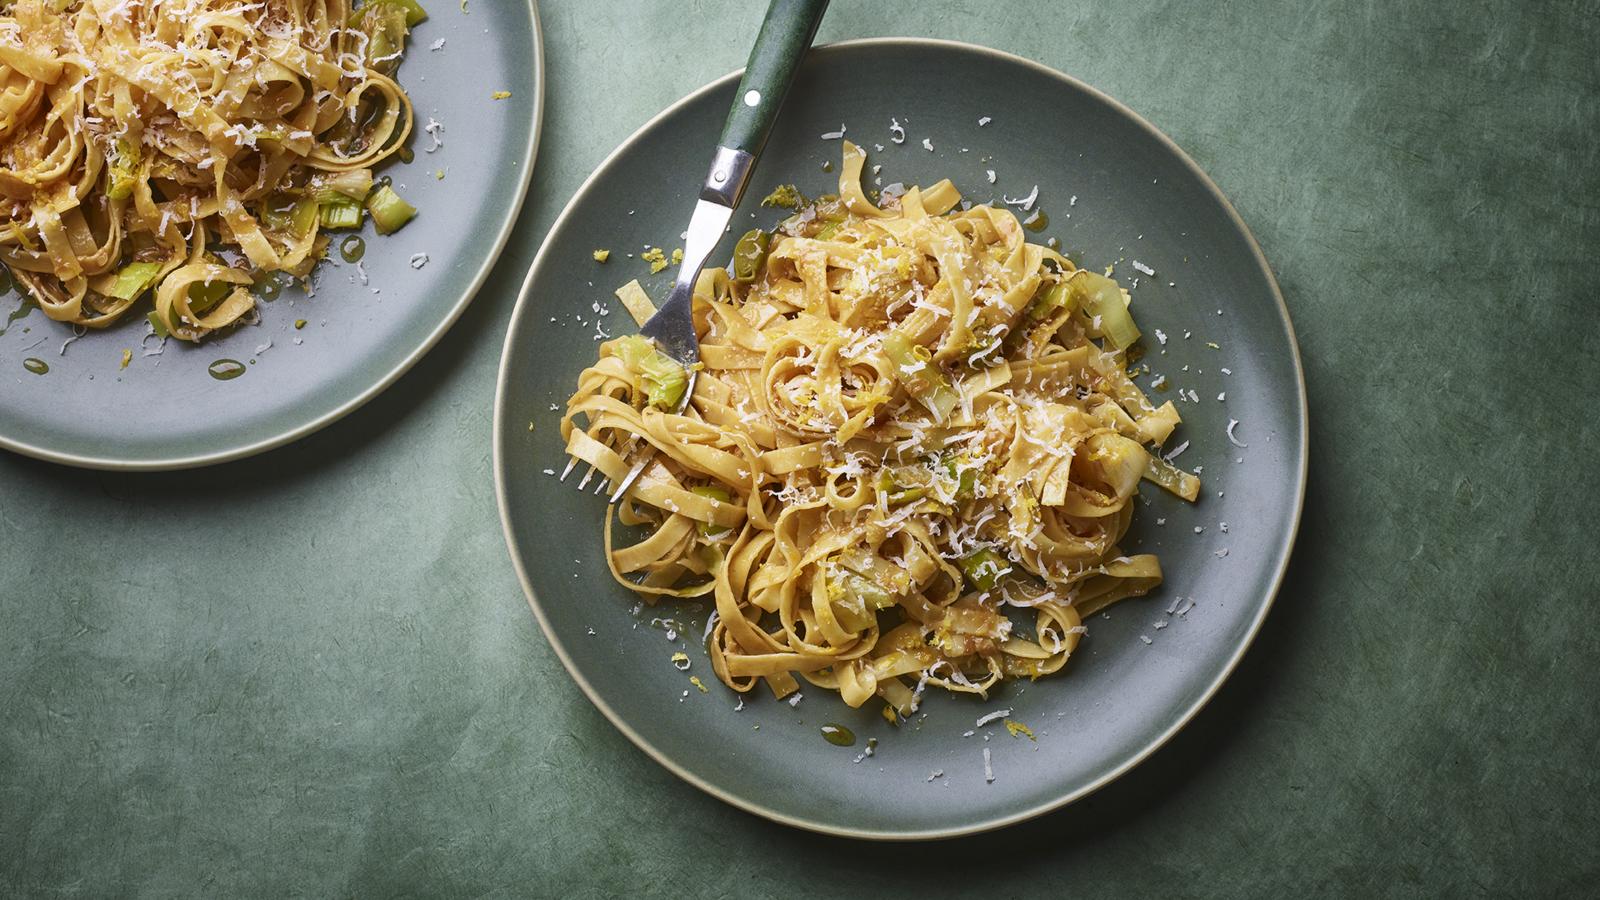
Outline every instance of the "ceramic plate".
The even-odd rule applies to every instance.
[[[411,164],[392,163],[383,170],[421,214],[393,237],[376,237],[369,222],[363,232],[367,247],[360,271],[335,252],[315,271],[313,297],[296,287],[261,305],[261,322],[192,346],[172,339],[157,356],[141,314],[68,343],[72,331],[35,310],[16,319],[26,309],[15,291],[0,296],[0,447],[58,462],[107,469],[172,469],[222,462],[276,447],[335,421],[385,389],[432,347],[462,312],[501,250],[527,191],[542,111],[542,54],[538,18],[531,1],[472,4],[468,14],[449,1],[428,4],[433,15],[416,29],[398,78],[413,100],[418,118]],[[244,364],[244,375],[224,382],[207,372],[220,359]],[[431,117],[445,126],[436,152],[423,128]],[[44,361],[49,372],[38,376],[23,364],[28,359]],[[134,355],[126,371],[119,368],[125,348]],[[428,255],[421,269],[411,265],[417,254]],[[510,99],[492,99],[500,89],[513,92]]]
[[[1035,198],[1050,222],[1035,240],[1053,237],[1086,267],[1111,265],[1133,293],[1153,375],[1167,379],[1152,397],[1176,400],[1185,421],[1171,444],[1190,442],[1179,462],[1203,473],[1204,498],[1193,507],[1148,486],[1126,548],[1158,553],[1169,578],[1157,592],[1090,619],[1087,638],[1062,675],[997,689],[988,700],[932,694],[910,723],[896,728],[880,717],[881,702],[854,711],[824,690],[807,688],[796,706],[753,691],[742,704],[711,675],[701,642],[707,608],[698,604],[643,607],[608,576],[601,553],[604,498],[554,477],[565,465],[556,423],[578,373],[595,358],[597,334],[633,330],[610,292],[635,276],[658,298],[666,295],[671,271],[651,276],[637,254],[645,245],[677,246],[738,75],[708,85],[648,122],[595,171],[555,223],[528,276],[505,346],[497,398],[495,460],[501,513],[512,557],[544,632],[582,689],[629,738],[673,772],[726,801],[781,822],[840,835],[904,839],[958,835],[1016,822],[1084,796],[1145,758],[1189,719],[1231,671],[1260,625],[1280,582],[1298,523],[1306,474],[1306,407],[1295,336],[1274,278],[1248,230],[1215,186],[1172,142],[1124,106],[1065,75],[1016,57],[964,44],[886,38],[815,49],[792,91],[733,231],[781,218],[757,202],[775,184],[793,182],[811,194],[831,190],[841,145],[818,135],[839,130],[868,150],[883,185],[951,179],[973,201]],[[1006,708],[1036,735],[1013,737],[999,720],[978,728],[979,717]],[[833,722],[855,731],[856,746],[834,747],[818,731]],[[690,673],[676,671],[669,657],[680,650],[692,657]],[[590,257],[599,246],[613,250],[605,266]],[[710,692],[692,689],[689,674],[702,675]],[[731,236],[714,258],[727,260]]]

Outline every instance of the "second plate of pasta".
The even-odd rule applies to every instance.
[[[540,35],[532,2],[471,6],[403,0],[336,0],[250,4],[151,2],[130,7],[18,0],[0,18],[0,367],[0,447],[58,462],[107,469],[175,469],[240,458],[287,442],[340,418],[391,384],[434,344],[462,312],[506,241],[529,182],[542,106]]]
[[[939,42],[878,39],[819,48],[806,64],[734,228],[695,289],[704,368],[693,378],[634,333],[663,292],[702,144],[735,84],[729,75],[648,123],[595,172],[555,225],[532,270],[507,340],[496,411],[496,475],[509,545],[537,617],[580,686],[635,743],[689,781],[745,809],[805,828],[875,838],[950,836],[1014,822],[1082,796],[1147,755],[1197,710],[1235,663],[1270,605],[1298,518],[1304,474],[1304,404],[1293,334],[1270,272],[1230,206],[1178,149],[1123,107],[1060,74],[990,50]],[[907,70],[924,71],[949,90],[863,93]],[[1061,125],[1038,120],[1038,108],[1059,110]]]

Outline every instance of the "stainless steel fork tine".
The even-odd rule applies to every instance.
[[[652,459],[648,457],[639,461],[633,466],[613,493],[608,502],[613,504],[619,501],[631,487]]]

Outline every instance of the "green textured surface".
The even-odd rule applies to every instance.
[[[1256,645],[1218,697],[1167,749],[1104,792],[1029,825],[933,849],[864,847],[772,826],[702,795],[633,749],[575,689],[536,630],[504,555],[488,471],[490,403],[502,329],[534,246],[573,189],[607,151],[662,106],[742,63],[761,8],[729,1],[642,7],[597,25],[587,3],[543,3],[549,106],[533,192],[507,258],[459,324],[397,387],[331,429],[252,461],[198,472],[142,476],[86,473],[4,455],[0,462],[0,894],[301,894],[794,896],[851,888],[888,895],[967,883],[988,897],[1033,894],[1585,895],[1600,874],[1597,862],[1600,647],[1587,613],[1600,579],[1592,550],[1594,489],[1571,474],[1596,456],[1587,399],[1600,374],[1595,340],[1600,22],[1584,4],[1130,4],[1065,8],[1050,20],[905,2],[834,5],[817,39],[908,33],[984,42],[1059,67],[1125,101],[1180,143],[1234,201],[1276,268],[1302,343],[1312,411],[1312,474],[1304,527],[1287,586]]]

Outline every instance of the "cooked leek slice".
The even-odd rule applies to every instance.
[[[683,366],[656,348],[649,339],[638,335],[632,335],[617,340],[616,353],[626,366],[638,376],[646,391],[647,404],[659,409],[668,410],[675,408],[682,398],[688,382],[687,373]]]
[[[328,173],[312,181],[312,197],[319,203],[335,202],[347,199],[358,203],[365,200],[370,192],[373,184],[373,174],[371,169],[361,168],[340,172]]]
[[[339,198],[320,203],[320,220],[324,228],[333,229],[359,228],[362,223],[362,207],[358,203],[340,195],[335,195]]]
[[[1104,337],[1116,350],[1126,349],[1139,339],[1140,332],[1128,311],[1126,295],[1113,279],[1088,270],[1078,270],[1067,281],[1073,301],[1093,322],[1093,331]]]
[[[106,295],[122,300],[132,300],[149,288],[160,271],[163,264],[159,262],[134,262],[125,266],[119,271],[113,284],[105,291]]]
[[[760,229],[752,229],[740,237],[735,246],[733,257],[733,280],[747,283],[755,280],[761,274],[770,245],[771,235],[767,232]]]
[[[717,485],[703,485],[690,488],[694,494],[725,503],[733,502],[733,498],[729,490]],[[711,538],[718,538],[731,533],[732,529],[707,522],[698,522],[698,530],[701,536]]]
[[[405,201],[387,185],[380,185],[368,198],[366,202],[367,210],[371,213],[376,230],[381,234],[390,234],[398,230],[416,216],[417,210]]]
[[[140,162],[139,148],[124,138],[117,138],[114,142],[114,153],[108,158],[106,196],[112,200],[125,200],[131,197],[138,178],[138,170]]]
[[[1011,563],[1002,555],[991,548],[982,548],[961,558],[959,567],[969,583],[974,589],[984,592],[993,590],[998,584],[1002,576],[1012,569]]]
[[[901,332],[893,332],[885,337],[882,348],[893,369],[895,377],[906,389],[909,394],[925,406],[934,416],[936,422],[942,423],[948,420],[952,411],[960,402],[960,397],[934,362],[930,351],[925,347],[913,343]]]

